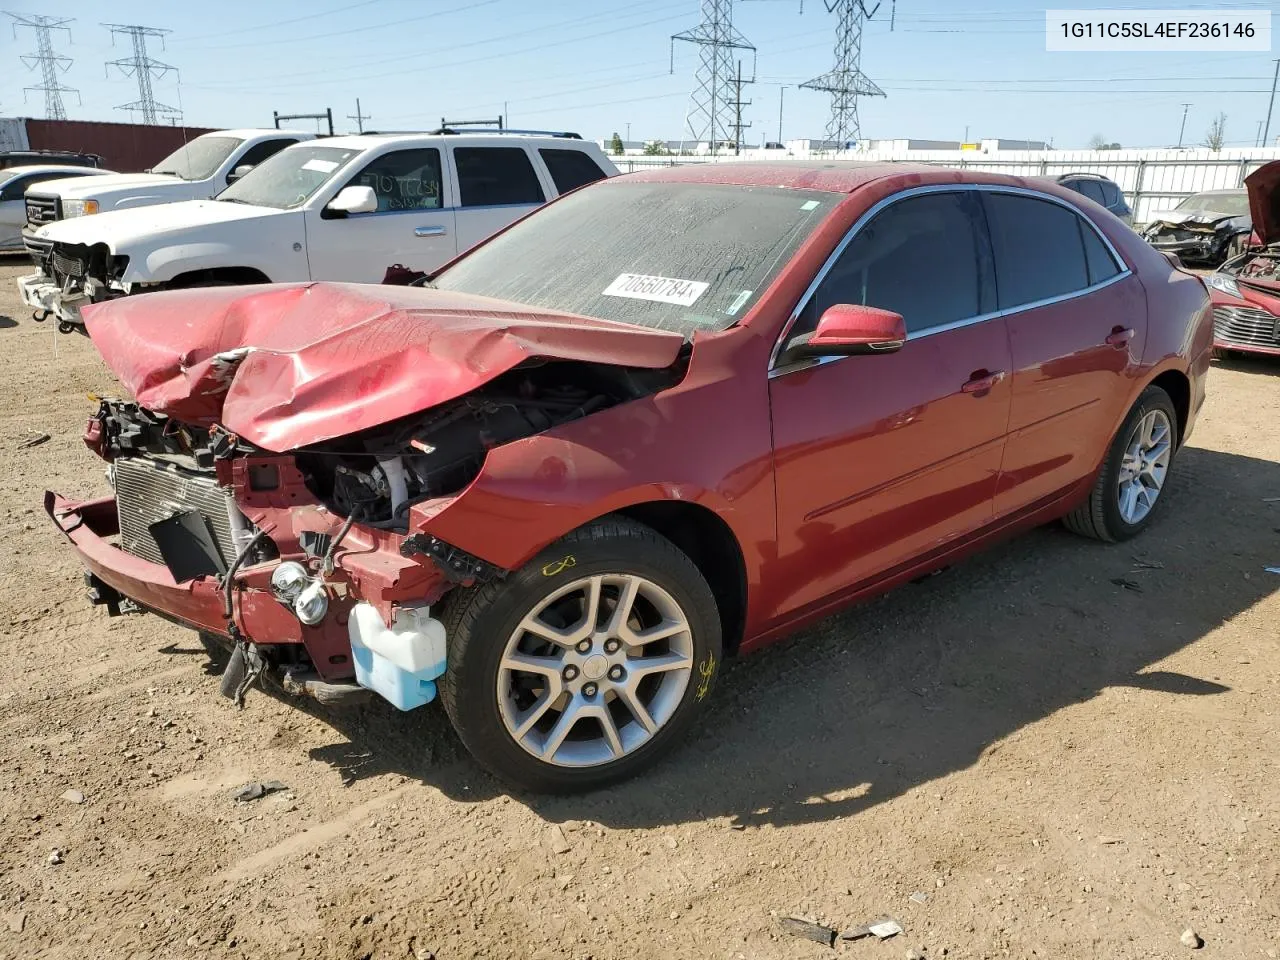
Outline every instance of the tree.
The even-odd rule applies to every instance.
[[[619,133],[615,131],[612,136],[610,147],[611,152],[615,155],[623,155],[624,151],[624,145]]]
[[[1227,117],[1225,113],[1219,112],[1212,121],[1206,133],[1204,145],[1215,152],[1221,150],[1225,142],[1225,129]]]
[[[1103,136],[1099,133],[1095,133],[1088,142],[1089,149],[1096,150],[1107,149],[1107,142]]]
[[[645,156],[666,156],[670,154],[663,141],[654,140],[646,142],[643,152]]]

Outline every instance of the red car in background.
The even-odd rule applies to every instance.
[[[1215,352],[1219,355],[1238,353],[1280,356],[1280,160],[1259,168],[1245,179],[1254,230],[1247,253],[1228,261],[1205,279],[1213,304]]]
[[[111,463],[115,495],[81,504],[47,493],[46,509],[86,563],[92,598],[116,611],[127,601],[235,643],[223,690],[241,695],[259,671],[329,701],[370,688],[405,710],[440,696],[465,746],[499,776],[535,790],[584,790],[634,774],[672,748],[703,710],[724,656],[758,648],[849,603],[939,568],[995,539],[1055,519],[1099,541],[1126,540],[1148,525],[1203,400],[1212,336],[1204,287],[1081,194],[1042,181],[930,167],[841,163],[692,165],[616,178],[563,196],[470,251],[417,287],[308,284],[174,291],[86,308],[87,331],[137,402],[106,400],[88,424],[86,442]]]

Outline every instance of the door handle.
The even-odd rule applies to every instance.
[[[420,226],[414,229],[414,236],[421,238],[443,236],[447,234],[447,228],[444,226]]]
[[[961,387],[962,392],[969,394],[983,394],[989,391],[1007,375],[1001,371],[993,372],[982,370],[974,373]]]
[[[1125,346],[1133,337],[1135,333],[1134,329],[1128,328],[1116,327],[1105,339],[1106,344],[1117,348]]]

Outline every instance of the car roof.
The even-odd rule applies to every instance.
[[[241,139],[248,139],[264,135],[296,136],[301,135],[312,137],[317,135],[312,131],[293,129],[259,128],[235,128],[231,129],[209,131],[195,139],[219,137],[233,137]]]
[[[637,171],[618,178],[611,178],[610,182],[669,182],[778,187],[840,193],[851,193],[874,181],[892,177],[901,178],[904,187],[927,184],[987,184],[999,186],[1026,187],[1039,190],[1056,186],[1043,179],[905,162],[837,160],[780,160],[707,163],[699,163]]]
[[[1237,189],[1223,189],[1200,191],[1196,192],[1191,196],[1224,196],[1247,195],[1247,190],[1243,188]]]
[[[20,175],[37,172],[52,172],[80,174],[108,174],[114,171],[93,167],[59,164],[30,164],[9,167],[0,169],[0,175],[9,178],[14,175]]]

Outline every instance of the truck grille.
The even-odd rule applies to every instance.
[[[164,461],[143,457],[128,457],[117,460],[114,465],[114,479],[119,520],[121,548],[131,554],[156,563],[163,563],[164,559],[149,529],[150,525],[180,513],[196,511],[207,520],[215,546],[226,566],[230,567],[238,551],[231,524],[232,511],[236,511],[230,489],[219,486],[211,474],[183,468]]]
[[[62,219],[61,201],[57,196],[26,195],[26,216],[28,226],[32,229]]]
[[[1280,320],[1276,316],[1259,309],[1250,307],[1219,306],[1213,308],[1215,338],[1222,342],[1273,348],[1280,347],[1280,339],[1277,335],[1277,324]]]
[[[52,251],[52,266],[56,279],[61,280],[66,277],[80,279],[85,276],[87,266],[84,257],[70,255],[55,245]]]

